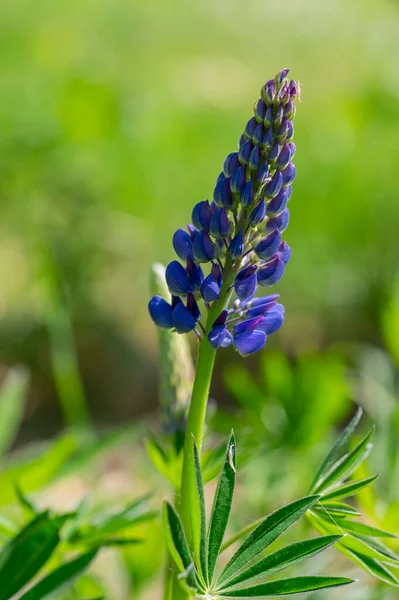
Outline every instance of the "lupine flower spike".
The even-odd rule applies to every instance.
[[[295,101],[299,94],[299,84],[287,78],[288,69],[282,69],[275,78],[266,82],[254,107],[254,115],[246,125],[235,152],[228,154],[216,182],[212,202],[202,201],[196,204],[192,212],[192,223],[185,229],[178,229],[173,237],[173,246],[179,259],[171,262],[166,269],[166,282],[171,294],[170,303],[155,295],[149,302],[150,316],[158,327],[174,330],[178,333],[195,332],[200,340],[205,334],[214,349],[231,345],[243,356],[248,356],[261,349],[269,336],[283,326],[284,308],[278,301],[278,294],[255,298],[258,286],[268,288],[279,282],[291,255],[290,246],[281,238],[289,223],[289,202],[296,173],[296,169],[292,161],[295,153],[293,118],[295,114]],[[210,264],[209,274],[205,275],[201,265]]]

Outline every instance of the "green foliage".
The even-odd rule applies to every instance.
[[[236,465],[235,460],[235,441],[233,433],[229,440],[222,469],[220,473],[207,533],[206,533],[204,494],[200,464],[195,442],[193,442],[193,472],[195,479],[195,489],[197,497],[191,496],[191,513],[192,525],[196,535],[189,535],[193,539],[191,548],[188,542],[189,537],[183,527],[178,512],[166,501],[164,505],[164,525],[168,548],[179,571],[179,581],[188,594],[211,599],[244,598],[262,598],[294,595],[300,593],[349,584],[353,580],[346,578],[322,577],[301,577],[267,582],[263,581],[275,573],[316,555],[341,539],[341,535],[329,535],[324,537],[289,545],[258,560],[271,543],[303,516],[320,499],[319,495],[310,496],[291,503],[265,518],[258,524],[240,546],[221,572],[216,572],[217,559],[223,550],[222,544],[229,518],[235,484]],[[251,585],[259,581],[258,585]]]
[[[376,540],[380,538],[393,539],[396,535],[353,519],[362,515],[349,504],[334,501],[338,498],[347,498],[352,496],[373,483],[376,478],[372,477],[361,480],[348,481],[354,472],[366,459],[371,449],[371,440],[374,432],[373,428],[351,451],[347,450],[363,412],[359,409],[328,454],[312,483],[309,492],[321,494],[321,498],[308,514],[310,520],[321,533],[340,533],[346,536],[335,546],[369,573],[388,584],[399,586],[399,581],[389,567],[399,568],[399,557],[384,544]]]
[[[0,457],[11,447],[18,432],[24,413],[28,375],[27,370],[20,368],[9,369],[0,391]]]

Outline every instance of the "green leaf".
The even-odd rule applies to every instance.
[[[263,522],[264,518],[263,517],[246,526],[240,530],[223,543],[220,552],[221,553],[233,544],[240,539],[250,533],[259,525]]]
[[[349,505],[345,503],[339,502],[326,502],[322,501],[312,509],[318,511],[324,512],[326,510],[331,515],[335,517],[339,517],[343,518],[348,517],[359,517],[362,515],[356,509]]]
[[[381,580],[391,585],[398,586],[399,582],[397,578],[390,572],[388,568],[384,566],[381,562],[376,559],[349,548],[345,547],[344,553],[345,553],[349,556],[358,564],[368,572],[372,575]]]
[[[372,477],[360,480],[351,481],[323,495],[321,500],[323,503],[327,500],[333,500],[346,497],[349,497],[355,494],[364,488],[371,484],[377,479],[378,475]]]
[[[187,541],[180,518],[174,508],[168,502],[164,502],[163,518],[165,535],[166,542],[170,553],[180,572],[181,573],[188,573],[186,578],[189,585],[195,586],[195,579],[193,571],[194,564],[190,552]]]
[[[230,560],[221,575],[218,583],[223,583],[233,575],[266,548],[286,530],[305,514],[307,510],[313,506],[320,498],[317,494],[299,499],[277,510],[273,513],[265,518],[243,543]]]
[[[15,482],[14,484],[15,494],[19,502],[24,509],[29,513],[30,513],[30,516],[39,514],[39,510],[38,512],[33,504],[23,492],[19,485]]]
[[[378,554],[383,560],[391,563],[395,568],[399,568],[399,556],[384,544],[372,538],[360,535],[352,535],[352,538],[358,540],[369,548],[374,552]]]
[[[23,418],[28,378],[28,374],[25,369],[18,367],[9,370],[0,391],[0,456],[4,454],[11,446],[16,436]]]
[[[368,455],[372,447],[370,441],[374,432],[374,426],[370,431],[356,447],[349,453],[345,455],[335,463],[323,478],[317,485],[314,491],[318,493],[328,489],[337,482],[347,479],[353,472],[365,459]]]
[[[200,460],[198,449],[194,439],[193,441],[194,463],[196,482],[196,494],[194,494],[194,498],[191,498],[192,507],[191,514],[192,537],[196,551],[196,556],[199,556],[200,562],[200,569],[199,569],[203,576],[204,582],[208,581],[206,547],[206,518],[205,507],[204,490],[201,471]]]
[[[338,518],[336,521],[342,528],[351,533],[369,536],[387,538],[394,539],[398,537],[394,534],[366,524],[361,522],[344,520]]]
[[[339,458],[343,451],[344,451],[349,440],[353,434],[362,416],[363,412],[362,408],[359,407],[354,417],[353,418],[341,434],[333,447],[329,452],[315,476],[310,488],[310,492],[314,491],[319,481],[327,472],[330,468]]]
[[[208,534],[208,573],[209,581],[213,580],[216,563],[224,537],[231,509],[232,502],[235,484],[235,472],[236,474],[235,459],[236,453],[234,433],[232,431],[227,447],[225,458],[214,499],[210,520]]]
[[[310,558],[321,552],[342,538],[340,535],[331,535],[307,540],[291,544],[267,556],[228,581],[228,589],[240,583],[251,583],[256,579],[268,577],[295,564]]]
[[[55,591],[59,591],[64,587],[73,583],[73,581],[85,571],[96,555],[98,551],[94,551],[80,556],[56,569],[23,594],[19,600],[44,600],[54,593]]]
[[[347,585],[354,582],[352,579],[332,577],[299,577],[284,580],[280,580],[262,584],[252,587],[229,592],[223,594],[222,598],[268,598],[293,595],[316,591],[323,589],[337,587]]]
[[[51,520],[47,511],[38,516],[32,521],[14,538],[6,545],[0,554],[0,600],[7,600],[29,582],[37,573],[50,557],[60,541],[59,532],[60,522]]]

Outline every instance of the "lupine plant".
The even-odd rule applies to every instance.
[[[353,580],[344,577],[304,576],[268,580],[272,575],[313,556],[335,544],[359,564],[378,577],[384,571],[384,580],[396,586],[397,580],[378,559],[398,567],[396,554],[371,539],[379,534],[377,529],[348,520],[360,514],[352,506],[336,500],[354,493],[372,482],[373,478],[352,483],[347,480],[369,451],[371,433],[353,450],[340,458],[339,454],[353,433],[354,423],[349,426],[318,472],[307,496],[289,503],[225,541],[225,535],[231,508],[236,475],[236,444],[233,432],[230,437],[218,481],[209,522],[206,517],[204,483],[210,479],[204,474],[209,461],[202,452],[205,421],[211,379],[217,350],[231,346],[244,358],[264,348],[268,336],[279,330],[284,320],[284,308],[277,293],[257,297],[258,288],[270,288],[279,282],[290,259],[291,249],[282,238],[289,221],[288,205],[296,172],[293,160],[295,153],[293,120],[300,91],[299,83],[288,78],[288,69],[283,69],[263,86],[259,98],[239,140],[237,150],[228,154],[216,182],[212,200],[199,201],[192,210],[191,223],[174,233],[173,246],[178,258],[166,267],[165,278],[170,298],[155,295],[149,302],[149,313],[155,324],[170,335],[194,332],[198,340],[198,356],[186,422],[180,480],[170,476],[166,467],[168,460],[161,447],[150,444],[153,460],[173,483],[177,492],[175,505],[165,501],[164,510],[165,535],[170,557],[165,586],[164,600],[186,600],[192,597],[213,600],[232,598],[266,598],[287,596],[350,584]],[[286,530],[305,514],[323,536],[294,543],[265,554],[266,549]],[[244,539],[229,559],[223,559],[223,551]],[[348,532],[351,536],[348,543],[343,538]]]

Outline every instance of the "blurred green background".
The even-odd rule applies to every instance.
[[[275,463],[283,466],[280,473],[259,459],[245,477],[252,490],[250,503],[237,518],[262,511],[303,492],[301,478],[323,453],[322,442],[333,437],[332,427],[344,423],[351,411],[350,399],[363,404],[381,429],[374,465],[383,471],[379,489],[384,499],[377,512],[387,527],[399,528],[399,502],[391,488],[399,426],[397,409],[399,349],[399,179],[395,174],[399,159],[399,3],[395,0],[270,0],[170,0],[57,0],[2,0],[0,24],[0,379],[7,386],[1,411],[0,454],[28,442],[58,435],[66,426],[94,423],[100,431],[121,423],[136,424],[141,417],[156,412],[158,335],[147,314],[150,269],[154,260],[165,263],[173,258],[171,239],[175,230],[189,221],[193,204],[211,196],[225,155],[234,149],[264,81],[286,65],[303,86],[296,119],[297,177],[290,206],[291,222],[285,237],[294,252],[279,290],[286,308],[286,322],[261,359],[238,361],[232,350],[219,353],[214,393],[226,409],[211,414],[211,429],[224,436],[233,423],[243,430],[244,448],[255,430],[255,440],[266,439]],[[129,496],[159,483],[139,453],[143,431],[137,429],[129,446],[102,458],[96,468],[76,467],[66,489],[46,490],[46,504],[79,498],[90,489],[106,502],[116,495]],[[162,560],[154,556],[160,529],[153,525],[147,547],[125,557],[131,574],[110,578],[110,598],[130,598],[131,576],[136,591]],[[47,466],[10,467],[12,476],[22,478],[28,491],[47,484],[77,449],[67,434],[50,450]],[[395,598],[361,588],[352,598],[375,600]],[[264,500],[264,486],[274,486],[274,496]],[[11,502],[13,490],[3,491],[2,503]],[[160,593],[156,583],[147,597]]]
[[[398,266],[399,182],[394,169],[398,161],[399,7],[393,0],[332,1],[296,0],[203,1],[115,0],[64,2],[8,0],[2,3],[0,30],[2,73],[0,80],[0,288],[0,355],[2,364],[24,363],[31,369],[30,402],[24,436],[47,435],[61,426],[56,397],[60,393],[55,368],[74,396],[81,393],[69,375],[71,358],[66,340],[69,326],[91,412],[101,422],[120,421],[155,406],[156,333],[146,313],[150,264],[155,260],[166,262],[173,257],[171,238],[175,229],[189,221],[193,203],[210,196],[225,155],[234,148],[263,82],[286,65],[303,86],[303,101],[296,116],[298,174],[291,206],[291,224],[286,236],[294,255],[279,290],[287,310],[286,326],[273,342],[291,352],[346,341],[380,342],[379,319]]]

